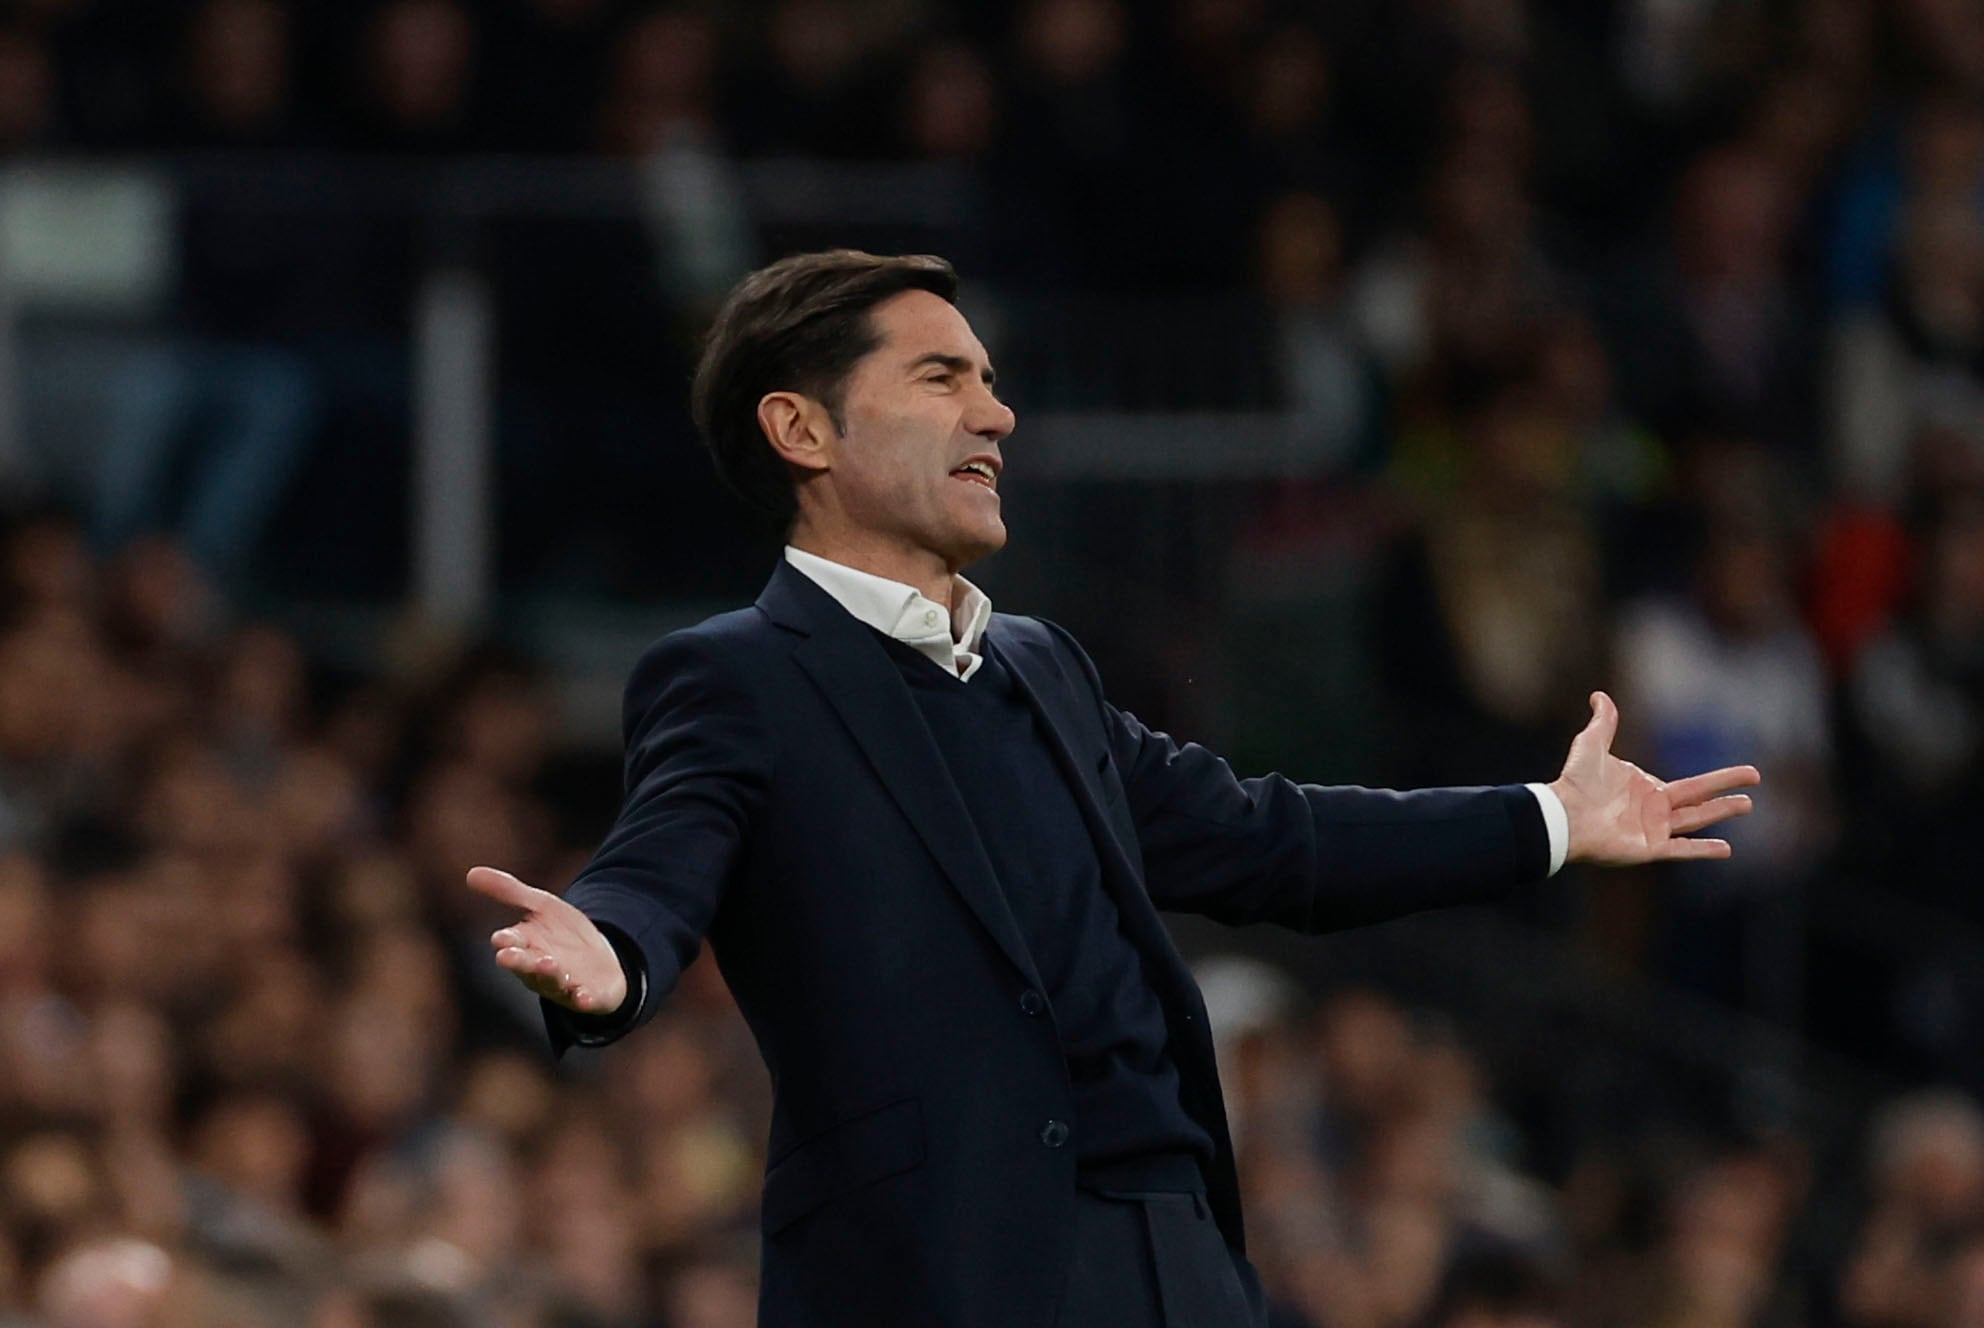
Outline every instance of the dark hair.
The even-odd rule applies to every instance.
[[[789,256],[747,276],[730,294],[713,320],[694,379],[691,402],[695,424],[723,482],[757,511],[787,527],[796,511],[796,498],[788,468],[763,435],[755,413],[765,394],[782,390],[802,393],[823,403],[837,429],[844,429],[842,411],[845,382],[853,367],[880,344],[868,312],[880,302],[904,292],[923,289],[955,303],[958,277],[948,261],[931,255],[883,256],[843,249]]]

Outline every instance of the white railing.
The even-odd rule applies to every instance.
[[[495,536],[494,378],[493,347],[495,316],[486,280],[457,267],[429,273],[419,292],[414,338],[414,409],[413,598],[424,619],[449,629],[480,626],[493,597]]]

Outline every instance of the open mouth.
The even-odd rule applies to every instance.
[[[996,473],[988,462],[974,460],[966,463],[951,473],[953,477],[981,484],[987,488],[996,489]]]

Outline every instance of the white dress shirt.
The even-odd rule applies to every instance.
[[[788,545],[784,551],[786,561],[822,588],[860,622],[925,654],[962,682],[968,681],[984,661],[977,649],[992,612],[989,599],[970,581],[957,576],[954,606],[940,605],[909,585],[861,571]],[[1561,869],[1568,854],[1569,829],[1567,812],[1558,796],[1544,783],[1526,785],[1536,798],[1548,833],[1551,876]]]
[[[990,600],[970,581],[956,576],[955,607],[936,603],[911,586],[843,565],[788,545],[784,552],[789,563],[821,587],[859,621],[929,657],[962,682],[970,679],[984,661],[977,649],[991,615]]]

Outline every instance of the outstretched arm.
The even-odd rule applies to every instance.
[[[1195,744],[1175,742],[1108,704],[1092,663],[1065,631],[1046,624],[1086,679],[1101,710],[1149,892],[1160,909],[1199,913],[1233,925],[1272,922],[1310,933],[1368,924],[1428,908],[1490,901],[1551,871],[1557,860],[1544,807],[1551,796],[1564,810],[1565,858],[1609,865],[1729,855],[1725,841],[1685,837],[1750,809],[1750,798],[1734,791],[1760,782],[1753,766],[1730,767],[1666,784],[1610,754],[1618,713],[1608,697],[1593,695],[1594,719],[1574,741],[1560,779],[1547,786],[1427,789],[1406,792],[1300,784],[1277,775],[1241,780],[1219,759]]]
[[[769,776],[771,742],[751,699],[719,650],[698,632],[675,633],[644,654],[629,679],[623,716],[626,753],[625,793],[619,817],[589,864],[562,899],[494,868],[480,867],[468,873],[469,886],[514,908],[519,919],[491,935],[496,960],[543,998],[553,1048],[610,1041],[640,1024],[670,990],[703,942]]]

